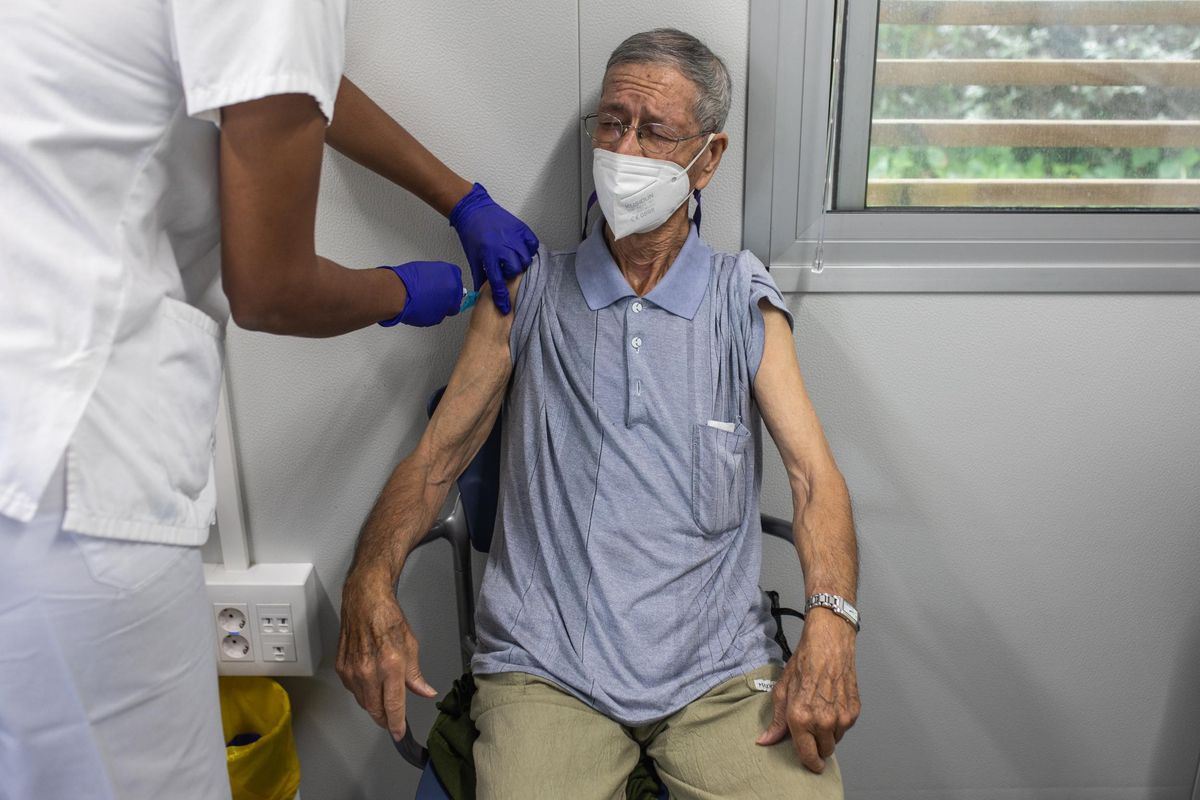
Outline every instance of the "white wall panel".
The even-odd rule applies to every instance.
[[[797,315],[797,343],[809,389],[853,495],[863,563],[859,657],[864,713],[840,748],[849,799],[945,799],[1162,800],[1186,797],[1200,748],[1200,594],[1195,589],[1200,568],[1200,402],[1200,296],[905,295],[791,295],[788,301]],[[772,541],[764,582],[800,602],[799,571],[782,567],[788,552]],[[769,460],[763,507],[783,515],[791,508],[781,466]]]

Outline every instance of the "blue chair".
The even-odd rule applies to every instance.
[[[501,424],[499,419],[482,447],[457,480],[459,498],[450,514],[436,523],[415,547],[420,547],[442,538],[450,544],[455,572],[455,585],[459,642],[463,672],[468,671],[477,643],[474,621],[475,604],[471,549],[487,554],[491,544],[498,501],[500,466]],[[394,745],[404,759],[423,772],[416,793],[416,800],[449,800],[449,796],[433,768],[427,749],[415,739],[410,726],[406,725],[406,735]],[[763,514],[761,518],[763,533],[793,543],[791,522]],[[778,608],[777,595],[768,591],[778,628],[776,639],[788,654],[788,648],[782,633],[781,614],[802,617],[797,611]],[[444,387],[435,392],[427,404],[427,413],[431,417],[444,392]],[[668,800],[664,789],[661,800]]]

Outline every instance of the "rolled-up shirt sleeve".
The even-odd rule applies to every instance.
[[[782,294],[763,264],[748,250],[738,256],[746,259],[750,277],[749,303],[747,309],[750,319],[750,338],[748,346],[748,361],[751,381],[755,379],[765,347],[765,323],[759,301],[766,298],[770,304],[783,313],[790,327],[794,330],[794,319],[784,300]]]
[[[282,94],[308,94],[314,98],[327,122],[332,120],[335,100],[344,66],[345,48],[346,0],[170,0],[173,42],[189,116],[220,124],[221,107]]]
[[[548,277],[545,262],[549,257],[548,251],[543,246],[532,260],[530,265],[524,273],[517,291],[517,301],[512,311],[513,319],[510,335],[510,353],[514,367],[524,350],[542,309]]]

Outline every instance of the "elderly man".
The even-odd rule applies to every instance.
[[[709,250],[688,218],[688,196],[710,183],[728,144],[729,77],[721,61],[698,40],[676,30],[657,30],[630,37],[609,58],[598,111],[583,119],[593,146],[596,186],[602,217],[575,253],[542,253],[524,277],[511,282],[516,314],[502,317],[489,303],[479,305],[443,400],[415,450],[393,472],[363,530],[343,595],[339,674],[374,719],[398,737],[404,730],[405,689],[433,697],[418,667],[417,645],[393,594],[407,555],[435,517],[453,480],[477,451],[504,406],[501,500],[496,538],[480,593],[473,716],[480,733],[474,751],[481,797],[622,798],[626,778],[644,749],[653,759],[673,798],[841,797],[841,779],[833,751],[860,711],[855,672],[857,557],[848,493],[803,386],[783,298],[762,265],[748,252],[730,256]],[[759,581],[761,554],[758,496],[761,479],[759,413],[783,456],[793,494],[795,536],[810,608],[797,651],[783,667]]]

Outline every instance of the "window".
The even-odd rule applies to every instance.
[[[1200,291],[1200,0],[1176,0],[757,0],[752,4],[745,212],[745,243],[772,266],[783,289],[812,291]]]

